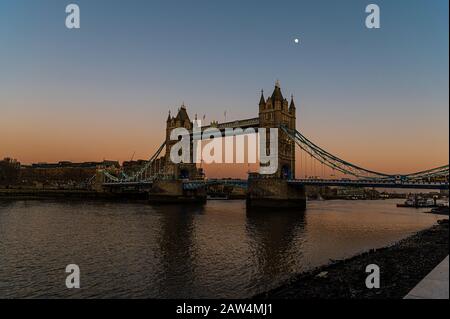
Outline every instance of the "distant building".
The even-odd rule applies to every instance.
[[[121,166],[118,161],[105,160],[100,162],[89,162],[75,163],[68,161],[61,161],[57,163],[37,163],[21,167],[17,185],[31,187],[58,188],[82,188],[87,186],[89,180],[96,174],[97,169],[117,169]]]
[[[365,198],[365,192],[364,188],[352,187],[337,187],[336,189],[336,193],[337,197],[342,198],[356,198],[360,199]]]
[[[122,164],[122,166],[125,172],[128,173],[134,172],[137,171],[143,167],[147,162],[146,160],[137,160],[135,161],[124,161]]]
[[[101,162],[89,162],[75,163],[68,161],[61,161],[57,163],[36,163],[31,165],[31,168],[39,169],[60,168],[116,168],[120,167],[120,165],[118,161],[105,160]]]
[[[13,159],[8,157],[1,160],[0,161],[0,186],[8,186],[12,185],[17,184],[18,180],[19,180],[19,176],[21,164],[15,159]]]

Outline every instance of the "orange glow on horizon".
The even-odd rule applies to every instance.
[[[27,127],[10,128],[5,136],[5,127],[0,130],[0,157],[14,157],[24,164],[43,162],[49,162],[70,161],[75,162],[111,160],[125,161],[130,160],[135,151],[134,160],[149,158],[159,146],[163,138],[164,126],[160,125],[159,134],[152,135],[143,128],[130,130],[124,135],[119,131],[110,130],[100,127],[89,127],[79,132],[74,128],[65,130],[61,128],[49,127],[45,128],[39,125],[31,125]],[[319,145],[337,156],[362,167],[380,172],[393,173],[410,173],[448,164],[448,147],[443,146],[447,139],[441,135],[440,140],[441,147],[434,147],[434,145],[417,143],[422,147],[413,147],[416,143],[405,143],[398,148],[395,143],[372,143],[370,148],[360,149],[367,144],[356,137],[351,141],[337,143],[330,134],[323,144],[318,137],[314,139]],[[246,178],[249,171],[253,172],[257,170],[258,165],[254,164],[203,164],[206,175],[212,178],[225,177]],[[305,166],[305,156],[300,154],[297,147],[296,164],[297,177],[303,177],[305,168],[308,167],[308,176],[320,175],[321,171],[320,164],[316,164],[315,170],[309,158]],[[5,137],[6,136],[14,136],[13,140]]]

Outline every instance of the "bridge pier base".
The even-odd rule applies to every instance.
[[[158,181],[155,181],[150,189],[148,198],[151,203],[165,203],[169,204],[174,203],[206,203],[206,188],[202,187],[192,190],[185,190],[183,187],[183,181],[179,180],[162,180]]]
[[[263,178],[257,179],[249,179],[248,183],[247,204],[247,208],[274,208],[291,209],[306,210],[306,198],[305,187],[302,185],[290,185],[287,180],[276,178]]]

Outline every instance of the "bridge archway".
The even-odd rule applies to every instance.
[[[292,172],[289,166],[287,165],[283,165],[281,168],[281,174],[283,179],[291,179],[292,177]]]
[[[189,170],[185,169],[181,169],[179,174],[179,178],[182,179],[189,179]]]

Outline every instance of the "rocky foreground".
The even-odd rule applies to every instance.
[[[338,261],[306,273],[300,274],[282,286],[254,297],[258,299],[343,299],[403,298],[414,287],[435,267],[449,254],[449,226],[448,219],[439,222],[439,224],[405,239],[392,246],[370,251],[346,260]],[[368,275],[365,271],[368,264],[377,264],[380,268],[380,289],[367,289],[365,282]]]

